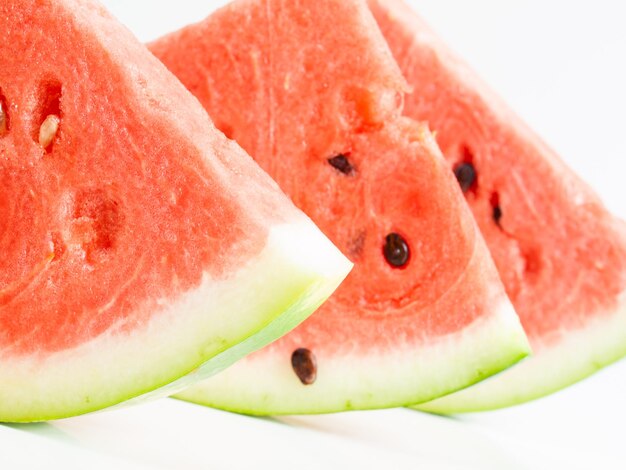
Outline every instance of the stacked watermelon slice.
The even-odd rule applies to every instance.
[[[0,85],[2,96],[0,231],[3,256],[0,262],[0,421],[31,421],[64,417],[95,410],[130,399],[163,397],[219,370],[289,331],[328,297],[348,272],[351,266],[305,215],[298,210],[240,148],[215,129],[198,103],[148,51],[96,3],[77,0],[48,0],[37,2],[7,0],[0,3]]]
[[[622,223],[608,214],[594,194],[465,67],[405,5],[396,0],[320,0],[314,1],[238,0],[200,22],[149,45],[171,73],[98,4],[89,0],[4,1],[0,5],[0,174],[4,188],[0,200],[0,366],[0,421],[34,421],[71,416],[112,406],[170,395],[211,406],[253,414],[315,413],[412,405],[435,412],[471,411],[512,405],[558,390],[626,354],[626,237]]]
[[[458,231],[464,222],[449,218],[450,203],[435,198],[446,183],[430,174],[426,156],[404,142],[435,140],[409,128],[427,122],[445,156],[450,177],[456,176],[456,194],[463,193],[495,262],[508,295],[517,310],[534,352],[532,357],[492,379],[419,407],[434,412],[472,411],[507,406],[542,396],[580,379],[626,354],[626,241],[623,224],[604,209],[597,197],[459,60],[401,0],[326,1],[293,5],[275,0],[236,1],[201,22],[156,41],[150,48],[203,104],[219,128],[238,141],[355,264],[354,271],[329,302],[290,335],[239,362],[228,371],[182,393],[180,397],[214,406],[260,414],[320,412],[407,404],[456,389],[467,372],[488,375],[496,370],[481,356],[499,336],[506,342],[497,356],[503,357],[520,346],[504,326],[484,337],[479,328],[498,304],[492,299],[482,311],[470,304],[466,289],[476,295],[483,281],[497,287],[485,264],[473,274]],[[302,386],[288,369],[288,351],[303,346],[318,354],[318,382]],[[443,337],[459,351],[470,337],[469,353],[453,357],[440,345]],[[400,269],[386,256],[388,252],[407,251]],[[339,173],[323,165],[341,156]],[[414,365],[435,365],[431,376]],[[483,255],[479,249],[465,248],[475,260]],[[417,341],[412,353],[405,345]],[[430,159],[440,156],[435,148]]]
[[[151,46],[152,51],[199,97],[217,124],[244,147],[294,201],[355,264],[355,268],[331,299],[293,332],[214,378],[180,394],[182,398],[231,410],[262,414],[311,413],[397,406],[420,403],[468,386],[511,365],[528,354],[527,342],[455,178],[449,170],[426,126],[402,116],[400,105],[407,86],[364,2],[336,0],[319,0],[307,7],[294,2],[234,2],[202,23],[167,37]],[[298,362],[305,361],[307,374],[300,376]]]

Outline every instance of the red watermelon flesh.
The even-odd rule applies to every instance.
[[[98,409],[147,393],[165,395],[220,369],[292,328],[328,296],[349,270],[349,263],[242,150],[213,127],[204,110],[184,88],[137,40],[95,2],[79,0],[43,0],[36,2],[5,0],[0,5],[0,178],[3,190],[0,195],[0,412],[0,421],[30,421],[63,417]],[[152,391],[176,380],[169,388]]]
[[[527,343],[457,184],[426,127],[401,116],[401,101],[407,86],[364,1],[329,0],[292,2],[271,0],[233,2],[202,22],[160,39],[150,48],[203,103],[219,128],[238,141],[355,264],[355,268],[333,297],[313,316],[288,335],[213,378],[177,396],[191,401],[253,414],[314,413],[404,405],[419,402],[462,388],[509,366],[527,354]]]
[[[626,234],[623,223],[608,213],[592,190],[564,164],[554,152],[545,144],[453,54],[414,12],[399,0],[370,0],[370,6],[413,92],[405,100],[405,114],[426,122],[436,133],[438,143],[452,168],[459,174],[471,163],[477,178],[466,190],[465,195],[489,247],[507,291],[521,319],[534,351],[533,358],[499,376],[470,389],[424,406],[433,411],[469,411],[507,406],[547,394],[583,378],[626,354],[626,310],[623,293],[626,289]]]

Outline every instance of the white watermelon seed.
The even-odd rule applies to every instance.
[[[45,149],[49,147],[53,141],[57,133],[59,126],[60,122],[60,118],[54,114],[49,114],[46,118],[41,125],[39,132],[39,144]]]

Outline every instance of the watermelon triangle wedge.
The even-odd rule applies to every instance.
[[[626,355],[626,232],[624,223],[611,215],[588,186],[577,176],[458,58],[402,0],[370,0],[369,4],[404,74],[414,91],[405,100],[405,114],[426,122],[437,132],[437,141],[465,191],[466,198],[485,238],[505,286],[527,333],[534,352],[533,357],[508,371],[469,389],[422,406],[426,410],[445,413],[475,411],[505,407],[543,396],[584,378],[606,365]]]
[[[289,334],[214,377],[176,395],[185,400],[249,414],[315,413],[398,406],[422,402],[468,386],[513,364],[528,354],[527,341],[459,187],[426,126],[401,116],[401,102],[407,86],[365,2],[352,0],[322,0],[310,1],[247,0],[234,2],[200,22],[152,43],[151,49],[201,101],[220,129],[240,143],[355,264],[355,268],[335,294],[314,315]]]
[[[71,416],[100,409],[132,398],[166,396],[219,370],[291,330],[329,296],[352,266],[304,214],[300,212],[244,151],[217,131],[196,99],[126,30],[97,3],[85,0],[1,1],[0,8],[0,175],[3,190],[0,195],[0,412],[0,421],[38,421]]]

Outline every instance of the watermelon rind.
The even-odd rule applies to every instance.
[[[447,414],[488,411],[520,404],[542,397],[563,389],[589,376],[603,368],[626,356],[626,293],[623,293],[616,308],[604,315],[598,314],[583,327],[573,330],[563,330],[559,338],[554,338],[548,343],[533,343],[534,356],[510,369],[469,388],[418,406],[419,410],[440,414]]]
[[[153,314],[147,324],[129,331],[109,332],[77,347],[59,352],[11,358],[5,356],[0,364],[0,422],[27,422],[48,420],[83,414],[124,402],[129,403],[164,397],[219,371],[251,352],[282,336],[312,313],[339,285],[351,268],[351,264],[308,219],[302,217],[292,222],[273,226],[262,251],[237,271],[218,281],[205,275],[200,285],[173,302],[165,301],[161,312]]]
[[[477,382],[506,368],[527,356],[530,350],[517,316],[508,300],[503,298],[490,317],[482,318],[462,331],[416,345],[403,344],[400,340],[390,349],[369,348],[366,354],[356,352],[336,358],[326,364],[320,362],[317,380],[311,385],[303,385],[291,368],[290,357],[278,358],[268,353],[248,357],[226,370],[179,393],[176,397],[190,402],[251,415],[316,414],[343,411],[388,408],[423,402]]]

